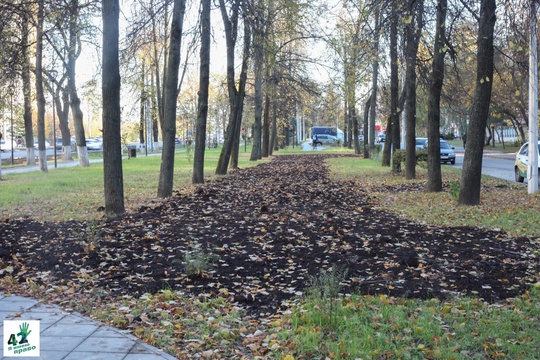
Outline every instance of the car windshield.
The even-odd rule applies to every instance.
[[[447,142],[442,142],[441,140],[440,144],[440,148],[443,149],[451,149],[451,145]]]

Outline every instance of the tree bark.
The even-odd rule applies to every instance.
[[[270,145],[270,155],[272,155],[274,151],[278,151],[278,146],[277,125],[277,103],[276,98],[274,92],[274,96],[272,99],[272,129]]]
[[[386,139],[384,145],[384,149],[381,151],[383,152],[382,157],[382,166],[388,166],[388,168],[391,164],[391,153],[393,137],[387,134],[392,134],[392,118],[390,115],[387,119],[386,133],[387,133]]]
[[[360,154],[360,145],[358,137],[359,137],[359,129],[357,115],[356,111],[356,107],[352,108],[352,116],[351,116],[353,124],[353,142],[354,146],[355,154]]]
[[[48,172],[45,140],[45,104],[46,104],[43,85],[43,69],[42,65],[43,55],[43,37],[44,15],[44,6],[43,2],[39,2],[38,4],[36,44],[36,54],[35,75],[37,107],[37,121],[38,143],[38,151],[39,169],[43,172]]]
[[[171,196],[173,188],[174,166],[175,147],[176,125],[176,115],[178,91],[177,87],[179,75],[180,55],[184,16],[185,12],[185,0],[175,0],[173,7],[173,16],[171,26],[170,41],[164,88],[164,115],[162,125],[163,146],[157,196],[163,198]]]
[[[35,159],[34,138],[32,115],[32,98],[31,75],[31,64],[29,52],[30,45],[29,44],[29,24],[30,22],[29,15],[25,13],[22,28],[21,41],[23,45],[22,54],[23,60],[22,75],[24,106],[24,115],[23,113],[25,132],[26,158],[27,165],[35,165],[36,163]]]
[[[364,141],[363,139],[364,149],[363,154],[366,159],[370,157],[369,150],[369,117],[371,101],[371,95],[367,100],[365,104],[364,111],[364,120],[363,124],[364,134]]]
[[[56,112],[59,122],[59,127],[61,132],[62,138],[62,161],[69,161],[73,160],[72,154],[71,139],[71,135],[69,127],[68,119],[69,109],[69,97],[68,92],[60,86],[57,86],[55,98],[57,111]],[[60,98],[60,91],[63,94]]]
[[[406,131],[406,151],[405,174],[406,179],[414,179],[416,176],[415,168],[416,168],[416,92],[416,68],[418,48],[423,24],[422,20],[423,10],[423,1],[413,0],[409,0],[407,5],[408,9],[408,14],[411,18],[411,22],[406,27],[406,75],[405,84],[406,102],[407,106],[405,127]]]
[[[458,204],[463,205],[477,205],[480,203],[482,159],[485,136],[485,128],[488,120],[493,79],[494,59],[494,48],[493,43],[494,31],[494,27],[496,19],[496,0],[481,0],[480,17],[478,32],[477,49],[477,73],[476,86],[472,106],[471,117],[467,133],[467,145],[465,151]]]
[[[440,155],[440,102],[444,77],[444,70],[445,66],[444,62],[445,54],[444,48],[445,44],[445,28],[447,5],[447,0],[438,0],[437,7],[436,33],[434,47],[434,54],[430,84],[430,89],[428,101],[428,176],[427,187],[429,192],[438,192],[442,191],[442,179]]]
[[[202,0],[201,27],[200,72],[198,102],[198,111],[197,118],[195,147],[192,182],[194,184],[202,184],[204,181],[204,160],[206,136],[206,129],[208,113],[209,82],[210,74],[210,50],[211,28],[210,20],[211,4],[211,0]]]
[[[270,139],[270,97],[267,93],[265,99],[263,119],[262,138],[262,157],[269,157]]]
[[[103,59],[102,82],[103,116],[102,114],[103,137],[104,190],[105,204],[105,213],[110,214],[121,214],[125,212],[121,144],[121,124],[120,95],[119,44],[119,0],[103,0],[102,5],[103,31]]]
[[[375,13],[375,26],[374,35],[375,37],[373,45],[373,58],[372,85],[371,105],[370,113],[369,134],[364,134],[364,136],[368,136],[370,153],[372,153],[374,149],[375,145],[375,128],[376,110],[378,85],[379,59],[379,41],[380,19],[380,8],[376,4]]]
[[[255,85],[255,93],[254,97],[255,105],[255,112],[253,130],[253,144],[250,159],[252,162],[262,158],[262,124],[263,102],[263,88],[262,90],[263,81],[264,61],[265,55],[264,42],[266,38],[265,29],[265,25],[263,19],[264,10],[262,6],[262,2],[257,2],[256,11],[259,13],[251,20],[253,28],[254,67]]]
[[[398,108],[399,98],[398,54],[397,45],[397,12],[396,10],[397,4],[394,0],[392,8],[390,23],[390,100],[391,104],[390,108],[391,116],[390,114],[391,131],[387,130],[387,134],[385,142],[385,148],[392,146],[392,150],[386,149],[393,154],[395,152],[400,148],[400,132]],[[395,174],[401,171],[401,163],[392,161],[392,170]],[[391,140],[389,143],[389,136]]]
[[[80,41],[79,36],[80,32],[78,28],[78,21],[79,5],[77,0],[72,0],[70,3],[69,44],[67,65],[66,70],[68,77],[68,86],[70,94],[71,104],[71,110],[74,124],[75,136],[77,142],[77,146],[79,165],[83,167],[88,167],[90,163],[89,162],[88,153],[85,136],[83,120],[83,113],[80,106],[81,102],[80,98],[78,96],[76,84],[76,75],[75,71],[76,67],[76,60],[80,53]]]
[[[227,84],[228,88],[230,109],[229,120],[223,146],[216,169],[216,175],[226,175],[230,161],[232,169],[237,167],[238,157],[238,147],[240,134],[245,87],[247,78],[247,71],[251,39],[250,28],[245,22],[244,27],[244,44],[242,65],[238,87],[236,87],[234,54],[236,42],[238,19],[241,3],[239,0],[234,1],[231,18],[229,18],[224,0],[220,0],[220,7],[225,28],[227,52]],[[233,153],[236,147],[236,157]]]

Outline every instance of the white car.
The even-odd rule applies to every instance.
[[[37,151],[39,143],[37,139],[34,139],[34,147]],[[46,140],[45,141],[45,148],[47,149],[51,148],[51,147],[50,143]]]
[[[103,143],[102,139],[98,138],[87,138],[86,140],[86,144],[87,150],[103,150]]]
[[[520,149],[516,155],[515,166],[514,164],[515,180],[517,182],[524,182],[524,179],[527,178],[527,172],[529,157],[529,144],[527,141]],[[538,149],[540,152],[540,139],[538,142]],[[539,173],[540,175],[540,170]]]
[[[6,151],[11,150],[11,140],[0,140],[0,150],[2,151]]]
[[[339,143],[339,142],[338,138],[332,135],[324,134],[318,134],[317,137],[319,143],[324,144],[328,144],[330,145]]]

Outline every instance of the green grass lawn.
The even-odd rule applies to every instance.
[[[28,216],[38,220],[59,221],[67,219],[93,219],[101,217],[103,213],[96,210],[104,204],[103,193],[103,163],[91,163],[89,167],[84,168],[79,166],[55,169],[50,165],[47,174],[38,171],[16,174],[3,175],[0,196],[0,218]],[[125,203],[127,211],[132,211],[140,206],[156,199],[161,159],[160,156],[146,156],[137,153],[137,158],[123,159],[123,168]],[[193,168],[193,153],[184,151],[176,153],[174,176],[174,189],[178,191],[188,191],[191,187],[191,180]],[[209,179],[213,178],[221,149],[206,149],[205,154],[205,176]],[[249,161],[250,153],[241,150],[239,158],[239,168],[251,166],[261,162]]]

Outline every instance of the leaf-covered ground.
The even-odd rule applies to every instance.
[[[331,181],[327,176],[328,169],[324,163],[325,155],[278,156],[272,162],[243,170],[200,187],[190,195],[177,195],[154,207],[143,207],[137,212],[95,224],[82,222],[42,223],[29,220],[4,219],[0,224],[0,277],[13,277],[16,281],[33,283],[46,288],[62,288],[65,292],[100,293],[101,297],[125,295],[136,296],[147,292],[154,293],[164,289],[181,290],[201,297],[222,296],[229,298],[253,317],[271,315],[284,308],[307,287],[309,278],[330,267],[340,266],[348,269],[343,291],[417,298],[445,298],[453,294],[464,294],[493,301],[514,297],[536,282],[540,267],[540,245],[527,238],[512,238],[504,233],[467,227],[441,228],[406,221],[380,209],[374,199],[358,183]],[[213,264],[205,272],[193,273],[186,265],[186,253],[196,260],[202,249],[203,263],[189,263],[192,267],[204,269],[203,264]]]

